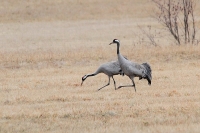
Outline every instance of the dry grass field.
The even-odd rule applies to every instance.
[[[48,133],[52,132],[61,133],[71,132],[76,133],[100,133],[104,132],[113,133],[131,133],[135,132],[156,133],[200,133],[200,45],[189,45],[175,46],[173,39],[165,39],[159,38],[157,47],[152,46],[148,41],[141,41],[139,37],[145,37],[138,28],[137,25],[144,27],[151,25],[160,29],[160,25],[155,20],[151,18],[152,12],[154,6],[150,0],[126,0],[122,1],[118,0],[86,0],[82,1],[76,0],[37,0],[31,1],[15,0],[0,0],[0,83],[0,132],[4,133],[11,132],[23,132],[27,133],[34,132]],[[97,92],[98,88],[104,85],[108,82],[108,78],[104,74],[100,74],[94,77],[90,77],[80,86],[82,76],[89,73],[93,73],[100,64],[113,60],[117,60],[116,49],[115,45],[107,45],[115,38],[121,40],[121,53],[130,60],[140,63],[147,62],[151,63],[153,80],[151,86],[148,86],[147,81],[135,79],[137,90],[136,94],[133,88],[122,88],[118,90],[114,90],[114,86],[112,80],[109,86]],[[115,78],[117,86],[131,83],[129,77],[117,75]],[[197,17],[197,27],[200,28],[200,7],[197,6],[195,13]],[[196,5],[200,4],[199,0]]]

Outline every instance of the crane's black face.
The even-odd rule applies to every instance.
[[[82,78],[82,82],[83,81],[86,79],[86,75],[85,74]]]
[[[116,43],[117,43],[121,42],[117,39],[114,39],[109,45]]]
[[[81,87],[84,81],[87,77],[87,75],[84,75],[82,78],[82,80]]]

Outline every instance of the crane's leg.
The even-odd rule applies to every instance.
[[[131,78],[135,91],[136,93],[136,89],[135,84],[133,79]]]
[[[98,91],[107,86],[110,84],[110,78],[109,76],[109,81],[107,85],[106,83],[106,85],[102,87],[97,90]]]
[[[113,77],[112,75],[112,77],[114,84],[115,90],[117,90],[116,85],[116,83]]]
[[[133,85],[131,85],[119,86],[118,89],[122,88],[123,87],[134,87],[136,93],[136,89],[134,81],[131,77],[130,79],[132,80]]]

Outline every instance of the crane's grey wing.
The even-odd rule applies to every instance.
[[[109,72],[109,75],[116,75],[121,73],[121,69],[119,64],[118,61],[114,61],[104,64],[104,68],[106,68],[106,71]]]
[[[126,69],[128,70],[126,70],[128,73],[128,75],[138,76],[139,77],[143,77],[144,76],[143,72],[144,74],[143,70],[144,71],[143,67],[139,64],[134,62],[130,62],[126,64]]]
[[[140,79],[144,78],[148,80],[149,86],[151,83],[152,78],[151,73],[151,68],[149,64],[147,63],[140,64],[142,65],[132,62],[129,67],[130,71],[134,73],[131,74],[135,74],[135,76],[141,77],[138,79]]]

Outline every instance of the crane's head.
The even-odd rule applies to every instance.
[[[84,75],[82,78],[82,80],[81,87],[84,81],[87,77],[87,75]]]
[[[120,43],[120,42],[118,39],[114,39],[109,45],[116,43]]]

